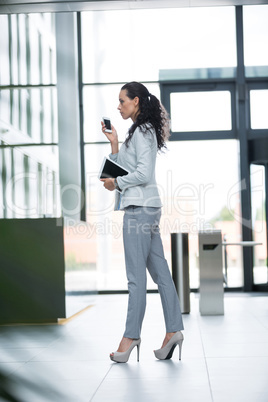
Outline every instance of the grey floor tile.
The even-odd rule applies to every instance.
[[[9,363],[0,363],[0,372],[5,375],[8,376],[14,372],[18,369],[23,365],[26,364],[23,362],[13,362]]]
[[[126,378],[134,379],[135,378],[146,379],[144,378],[152,379],[173,378],[179,380],[183,378],[187,380],[189,377],[202,379],[203,381],[207,381],[207,374],[205,360],[203,359],[187,359],[180,361],[171,360],[163,361],[155,360],[142,362],[138,363],[134,362],[130,362],[127,364],[121,364],[113,363],[113,365],[107,376],[107,379]]]
[[[109,366],[97,367],[90,362],[88,362],[84,365],[78,362],[72,362],[66,365],[43,363],[29,363],[24,366],[8,377],[9,384],[13,394],[19,401],[28,402],[83,402],[89,401],[91,397],[99,386],[110,367]]]
[[[42,348],[28,348],[22,349],[20,348],[12,349],[8,348],[10,349],[1,349],[0,352],[0,361],[1,363],[14,362],[26,362],[39,355],[44,349]]]
[[[217,379],[223,377],[228,380],[234,377],[238,378],[242,378],[247,379],[257,377],[267,376],[268,370],[268,357],[244,357],[242,358],[207,358],[206,360],[208,368],[209,375],[211,379]]]
[[[246,343],[241,344],[221,343],[213,342],[215,343],[205,346],[205,353],[207,358],[214,357],[242,357],[246,356],[246,357],[250,356],[252,357],[257,356],[261,357],[264,356],[268,357],[268,343],[250,343],[246,344]]]
[[[165,401],[174,402],[197,402],[204,401],[208,402],[212,401],[208,382],[205,382],[201,379],[191,379],[189,376],[188,380],[177,380],[173,378],[153,379],[149,378],[129,379],[107,379],[102,383],[93,397],[91,402],[102,402],[108,400],[111,402],[135,402],[139,401],[150,402],[161,402]]]
[[[30,379],[24,381],[20,379],[17,380],[9,379],[11,381],[9,384],[9,389],[15,401],[26,402],[84,402],[88,401],[89,397],[83,393],[83,397],[81,397],[81,393],[79,387],[80,385],[78,384],[74,387],[70,386],[70,383],[63,382],[59,382],[53,386],[52,384],[47,382],[42,379],[38,382],[34,382]],[[98,385],[94,384],[94,389]]]
[[[228,344],[241,344],[264,343],[268,343],[268,330],[263,330],[258,332],[253,330],[252,332],[247,331],[245,332],[224,332],[218,331],[216,338],[214,332],[206,333],[202,333],[202,342],[205,347],[211,344],[217,344],[219,347],[221,343]]]
[[[256,316],[256,317],[258,320],[263,326],[267,331],[268,329],[268,311],[265,315],[261,316]]]
[[[88,402],[93,399],[92,398],[96,391],[100,385],[100,381],[96,379],[94,377],[87,380],[74,380],[66,382],[60,382],[59,385],[63,389],[65,389],[66,395],[68,391],[69,398],[70,396],[71,398],[71,402]],[[110,399],[109,397],[108,402]]]
[[[231,332],[232,333],[238,332],[239,333],[246,333],[263,331],[264,329],[263,325],[259,321],[257,318],[251,316],[247,317],[246,315],[242,316],[240,313],[238,318],[235,314],[229,313],[229,316],[226,312],[224,316],[205,316],[199,317],[199,323],[201,334],[210,333],[215,333],[213,334],[221,333],[226,334]]]
[[[136,359],[136,350],[133,351],[127,364],[112,363],[109,357],[109,353],[116,350],[123,334],[127,304],[127,295],[103,295],[94,297],[94,306],[65,325],[37,326],[0,326],[0,369],[7,373],[7,377],[12,383],[12,390],[27,402],[117,402],[161,402],[165,401],[178,402],[263,402],[268,400],[267,378],[268,368],[268,297],[253,297],[243,294],[225,297],[225,316],[205,317],[199,315],[199,300],[196,294],[191,294],[191,314],[184,315],[185,339],[182,349],[182,361],[178,360],[178,347],[174,351],[173,358],[168,361],[158,361],[152,352],[161,346],[165,333],[164,321],[159,294],[149,294],[147,298],[147,307],[143,326],[140,359],[138,363]]]
[[[89,380],[93,378],[100,381],[104,378],[111,368],[111,362],[94,362],[87,360],[89,361],[75,361],[53,362],[35,362],[31,361],[17,368],[17,369],[11,376],[15,378],[20,378],[25,379],[30,378],[34,381],[35,377],[37,381],[41,378],[52,384],[59,381],[76,380],[74,381],[83,380]]]
[[[246,382],[245,379],[239,379],[233,378],[228,381],[228,386],[225,385],[223,378],[221,382],[211,381],[211,384],[213,399],[214,402],[246,402],[250,401],[259,402],[267,402],[268,388],[264,385],[267,379],[261,378],[248,379]]]
[[[102,349],[98,350],[92,346],[92,349],[84,347],[80,345],[73,346],[72,349],[65,345],[58,345],[60,346],[47,348],[37,355],[38,356],[33,357],[32,361],[49,361],[53,362],[68,361],[88,361],[86,360],[95,361],[107,361],[108,352]]]
[[[64,333],[68,332],[68,328],[56,325],[52,326],[48,325],[38,326],[30,325],[28,326],[0,326],[0,348],[26,348],[41,347],[45,347],[62,336]]]
[[[262,357],[243,357],[241,358],[230,358],[212,359],[208,358],[207,362],[210,381],[214,402],[236,401],[240,402],[255,401],[263,402],[268,400],[268,384],[267,380],[268,366],[268,358]]]

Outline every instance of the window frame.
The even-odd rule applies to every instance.
[[[161,101],[170,115],[170,94],[173,93],[202,92],[210,92],[229,91],[231,96],[231,130],[202,131],[176,132],[171,131],[170,141],[195,140],[229,139],[237,139],[236,124],[236,115],[235,100],[236,94],[234,82],[219,82],[214,80],[212,81],[201,82],[196,80],[191,82],[180,82],[166,83],[160,82]]]
[[[267,79],[265,80],[251,79],[247,84],[247,100],[248,98],[247,107],[247,125],[248,129],[247,132],[247,136],[248,140],[251,140],[263,138],[267,138],[268,136],[268,128],[266,129],[255,129],[251,128],[250,104],[250,91],[253,90],[259,90],[268,89],[268,83]]]

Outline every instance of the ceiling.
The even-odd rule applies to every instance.
[[[99,0],[95,1],[85,0],[69,0],[71,1],[60,0],[0,0],[0,14],[21,13],[46,12],[64,12],[96,10],[136,9],[155,8],[187,7],[199,7],[222,6],[249,5],[256,4],[254,5],[268,4],[268,0],[264,1],[265,0]]]

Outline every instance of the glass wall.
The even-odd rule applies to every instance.
[[[231,95],[229,91],[209,91],[204,92],[200,91],[198,92],[174,92],[170,94],[171,116],[171,128],[173,132],[180,132],[195,131],[202,132],[224,130],[231,130],[232,126],[231,109]]]
[[[259,90],[250,90],[250,125],[251,129],[267,129],[268,127],[268,112],[267,114],[268,106],[268,90],[266,89],[261,89]]]
[[[218,229],[222,231],[223,236],[230,242],[241,241],[241,213],[240,208],[238,162],[238,145],[236,140],[219,140],[215,141],[176,141],[168,143],[168,151],[163,155],[159,155],[157,167],[157,177],[163,201],[162,236],[164,240],[166,255],[170,262],[170,232],[189,232],[190,274],[190,285],[193,289],[199,286],[198,239],[198,230]],[[243,286],[241,249],[237,248],[227,248],[228,254],[228,287]],[[225,158],[228,153],[228,160]]]
[[[244,19],[243,17],[244,35],[244,61],[246,67],[253,66],[255,67],[260,66],[268,66],[268,23],[267,25],[268,17],[268,5],[260,5],[254,6],[244,6],[243,11]],[[246,74],[250,76],[251,69],[246,68]],[[255,76],[258,72],[258,69],[255,68]],[[263,72],[263,69],[259,70]]]
[[[55,31],[53,14],[20,14],[18,15],[0,15],[1,54],[0,63],[0,172],[0,179],[2,192],[1,209],[1,217],[8,218],[34,218],[46,216],[60,216],[58,149],[56,86]]]
[[[133,10],[90,12],[82,14],[83,62],[83,83],[104,82],[151,81],[158,81],[159,69],[170,69],[236,66],[235,11],[234,7],[215,7],[205,8],[188,8]]]
[[[267,252],[267,221],[265,209],[266,197],[266,191],[265,180],[268,180],[265,176],[265,167],[261,165],[252,164],[250,169],[251,177],[251,192],[252,214],[253,240],[260,244],[254,247],[254,267],[253,272],[254,284],[268,284]]]
[[[135,80],[143,82],[154,95],[161,97],[160,86],[172,77],[181,83],[202,82],[206,87],[171,91],[170,106],[172,129],[176,140],[182,132],[186,133],[182,142],[170,141],[166,153],[158,155],[157,172],[163,205],[162,232],[167,258],[170,264],[170,231],[184,229],[190,231],[191,251],[191,287],[198,287],[198,264],[197,231],[203,228],[220,228],[229,242],[241,240],[241,223],[239,173],[239,155],[236,139],[236,127],[234,102],[237,60],[236,55],[235,7],[172,8],[82,12],[82,81],[84,146],[86,179],[87,220],[90,225],[90,263],[93,268],[97,267],[97,289],[126,289],[122,236],[122,213],[113,211],[114,195],[104,190],[97,177],[103,157],[109,154],[109,144],[100,129],[101,116],[109,116],[118,132],[120,143],[124,141],[131,122],[122,120],[117,110],[119,89],[125,82]],[[0,68],[0,218],[60,216],[58,154],[56,64],[54,14],[0,15],[1,56]],[[243,6],[244,42],[246,77],[268,77],[268,33],[267,28],[268,6]],[[248,87],[250,100],[249,115],[250,130],[267,130],[267,87],[259,80],[257,87],[253,79]],[[228,286],[242,286],[242,261],[240,248],[227,248]],[[188,133],[199,134],[195,141],[189,141]],[[219,91],[216,86],[224,77],[223,86]],[[156,288],[149,277],[148,288]]]
[[[236,68],[235,11],[233,7],[218,8],[188,8],[90,12],[82,14],[82,49],[83,71],[84,129],[86,170],[87,178],[87,219],[91,228],[91,248],[96,260],[99,289],[126,289],[127,283],[124,268],[124,258],[122,236],[122,212],[113,212],[114,196],[103,188],[97,177],[103,157],[109,155],[110,147],[100,129],[100,122],[103,115],[110,117],[119,134],[119,141],[123,142],[131,122],[122,120],[117,110],[119,90],[125,82],[135,80],[143,82],[153,94],[160,98],[159,76],[161,71],[213,67]],[[171,259],[170,231],[183,230],[190,231],[191,265],[191,287],[195,288],[199,285],[197,234],[201,228],[220,228],[232,238],[240,239],[239,219],[236,221],[235,212],[240,216],[238,195],[229,197],[229,193],[238,181],[238,167],[237,144],[235,140],[191,142],[169,142],[167,153],[158,155],[157,170],[157,178],[163,203],[163,213],[161,227],[166,256],[170,265]],[[230,91],[200,92],[174,94],[171,100],[172,129],[177,131],[184,130],[232,130],[231,105]],[[238,251],[228,256],[230,286],[242,286],[241,256]],[[155,285],[148,275],[148,288],[155,289]],[[232,213],[225,217],[224,210],[231,207]],[[223,149],[229,154],[227,162]],[[215,167],[212,171],[210,163],[214,163]]]

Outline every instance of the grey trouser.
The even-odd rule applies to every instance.
[[[123,225],[123,236],[126,268],[128,283],[129,296],[127,317],[126,322],[125,337],[136,339],[140,338],[141,329],[145,311],[146,303],[146,266],[153,280],[158,286],[162,304],[166,328],[166,332],[175,332],[183,329],[183,325],[179,301],[175,287],[164,255],[161,237],[159,231],[159,223],[161,215],[161,208],[149,207],[130,206],[125,209]]]

